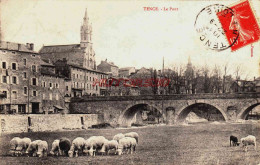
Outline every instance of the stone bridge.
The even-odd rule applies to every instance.
[[[260,104],[260,93],[236,93],[234,94],[201,94],[185,95],[181,94],[177,95],[159,95],[137,96],[128,96],[90,97],[72,98],[70,105],[70,113],[83,113],[98,114],[102,114],[104,118],[104,122],[109,123],[112,125],[127,126],[131,125],[131,121],[137,112],[140,111],[140,107],[147,105],[154,107],[162,113],[164,122],[169,125],[177,123],[184,121],[187,116],[192,109],[191,107],[203,104],[217,109],[223,116],[226,121],[236,121],[239,119],[245,119],[250,110]]]

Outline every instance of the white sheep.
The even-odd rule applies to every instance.
[[[69,155],[69,157],[73,157],[74,155],[75,152],[75,157],[78,157],[78,152],[81,151],[82,153],[85,147],[85,139],[81,137],[79,137],[75,138],[72,142],[72,144],[68,153]]]
[[[245,148],[245,152],[247,152],[247,149],[248,145],[254,145],[254,149],[256,150],[256,137],[252,135],[248,135],[247,137],[241,138],[241,143],[243,148]]]
[[[42,141],[40,140],[34,140],[36,141],[32,141],[29,145],[26,151],[26,154],[29,156],[33,156],[33,157],[37,156],[38,146],[38,144]]]
[[[16,152],[15,152],[17,156],[23,155],[26,151],[28,147],[31,142],[31,139],[26,137],[24,138],[23,138],[19,140],[18,139],[18,144],[16,150]]]
[[[137,143],[138,143],[138,139],[139,137],[138,133],[134,132],[130,132],[125,134],[124,133],[125,137],[130,137],[135,138]]]
[[[40,158],[41,157],[47,156],[48,148],[48,143],[45,141],[41,141],[37,143],[37,154]]]
[[[61,150],[60,152],[59,144],[60,140],[58,139],[57,139],[53,141],[52,146],[50,153],[52,155],[57,155],[55,156],[61,155]]]
[[[116,134],[113,138],[113,140],[115,140],[119,142],[119,140],[125,137],[125,135],[121,133]]]
[[[16,154],[16,149],[20,140],[22,140],[18,137],[13,137],[15,138],[11,139],[10,144],[10,151],[9,151],[12,156],[15,156]]]
[[[132,154],[135,150],[137,143],[135,138],[130,137],[126,137],[121,139],[120,138],[117,151],[118,155],[121,155],[125,153],[127,154],[130,153]]]
[[[85,141],[85,148],[83,152],[85,153],[89,153],[90,156],[94,156],[97,154],[95,153],[102,149],[102,147],[107,140],[105,137],[101,136],[93,136],[91,137]]]
[[[109,151],[114,150],[116,151],[118,148],[118,142],[115,140],[109,140],[111,141],[107,140],[107,142],[106,140],[101,150],[99,151],[106,154],[107,156],[109,152]]]

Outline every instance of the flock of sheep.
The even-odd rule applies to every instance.
[[[255,150],[256,150],[256,137],[252,135],[248,135],[247,137],[241,138],[241,142],[242,146],[243,147],[245,151],[247,151],[247,147],[250,145],[253,145]],[[240,142],[238,142],[238,138],[235,136],[231,135],[230,138],[230,147],[233,146],[239,146]]]
[[[95,156],[99,151],[102,155],[109,154],[109,151],[114,151],[114,154],[122,155],[123,154],[131,154],[135,152],[138,141],[139,135],[135,132],[131,132],[124,134],[120,133],[115,135],[112,140],[108,140],[102,136],[92,136],[87,139],[80,137],[75,138],[72,142],[67,138],[63,138],[54,140],[52,144],[52,148],[50,152],[51,155],[56,156],[63,155],[71,157],[77,157],[81,154],[87,154],[85,155]],[[14,137],[10,142],[10,154],[13,156],[24,156],[22,155],[32,156],[37,157],[35,156],[42,157],[47,156],[48,152],[48,144],[46,141],[38,140],[32,141],[28,138],[24,138]]]
[[[63,138],[54,140],[52,144],[52,148],[50,152],[51,155],[56,156],[63,155],[71,157],[77,157],[81,154],[82,155],[87,155],[94,156],[98,153],[109,155],[109,151],[114,151],[114,154],[122,155],[123,154],[131,154],[135,152],[138,141],[139,135],[135,132],[131,132],[124,134],[120,133],[115,135],[112,140],[108,140],[102,136],[92,136],[87,139],[80,137],[75,138],[72,142],[67,138]],[[25,137],[25,138],[14,137],[10,142],[10,154],[13,156],[24,156],[22,155],[32,156],[37,157],[35,156],[42,157],[47,156],[48,152],[48,142],[40,140],[31,141],[31,139]],[[241,138],[241,143],[246,152],[249,145],[253,145],[256,151],[256,137],[252,135],[248,135],[247,137]],[[238,138],[232,135],[230,137],[230,146],[239,146],[240,142],[238,142]]]

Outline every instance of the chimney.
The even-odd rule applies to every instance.
[[[26,46],[29,50],[30,48],[30,44],[28,43],[26,43]]]
[[[34,50],[34,44],[32,43],[30,43],[30,50]]]
[[[18,51],[21,50],[21,44],[18,44]]]

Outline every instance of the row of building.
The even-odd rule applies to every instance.
[[[0,113],[55,113],[59,111],[67,111],[69,102],[71,97],[79,97],[85,95],[104,95],[106,87],[98,84],[93,87],[93,81],[101,79],[108,78],[108,74],[104,72],[97,70],[95,58],[95,53],[93,49],[92,36],[92,29],[86,10],[81,29],[81,40],[80,44],[43,46],[39,52],[34,51],[34,44],[30,43],[22,44],[0,41]]]
[[[113,63],[106,60],[102,61],[99,65],[96,65],[95,52],[93,48],[92,35],[92,27],[87,14],[86,10],[80,30],[80,44],[58,45],[43,46],[37,53],[34,49],[34,43],[23,44],[10,42],[0,41],[0,113],[22,113],[31,113],[35,114],[40,113],[52,113],[63,112],[67,113],[71,97],[93,96],[116,95],[139,95],[140,93],[137,86],[127,86],[130,88],[123,88],[112,83],[114,79],[125,78],[136,72],[135,67],[120,68]],[[108,80],[101,83],[100,80]]]
[[[106,60],[102,61],[99,65],[96,65],[95,52],[93,48],[92,37],[92,28],[86,11],[83,19],[83,23],[80,30],[81,39],[79,44],[62,45],[55,45],[43,46],[37,53],[34,49],[34,44],[30,43],[24,44],[0,41],[0,113],[53,113],[62,112],[67,113],[71,97],[115,95],[136,95],[159,94],[178,94],[201,93],[205,92],[203,86],[200,87],[201,83],[194,84],[194,82],[203,82],[203,76],[194,77],[191,63],[189,58],[186,70],[184,75],[180,75],[175,71],[168,69],[164,69],[160,71],[145,68],[137,69],[133,67],[120,68],[113,63]],[[226,77],[225,88],[225,92],[260,92],[260,78],[250,81],[234,80],[230,77]],[[140,79],[144,81],[151,78],[165,79],[170,79],[171,83],[166,87],[142,87],[129,83],[126,88],[125,83],[113,84],[119,80],[130,80]],[[222,92],[218,90],[213,90],[217,92]],[[222,79],[217,80],[222,82]]]

